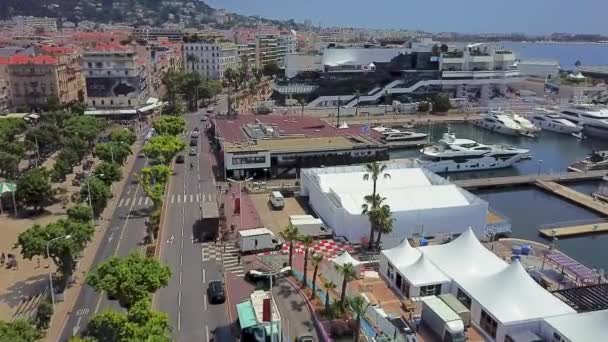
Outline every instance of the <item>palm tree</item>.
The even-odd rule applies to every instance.
[[[195,70],[194,66],[195,62],[198,62],[198,58],[195,54],[191,53],[188,53],[186,57],[187,62],[190,62],[191,64],[192,72],[196,72],[193,70]]]
[[[343,276],[343,280],[342,284],[340,300],[341,306],[344,307],[345,302],[346,288],[348,283],[355,275],[355,269],[353,264],[351,263],[344,263],[346,264],[336,266],[337,271]]]
[[[314,268],[313,274],[312,285],[312,297],[313,299],[316,295],[316,281],[318,269],[322,260],[323,260],[323,254],[318,253],[314,253],[311,258],[311,261]]]
[[[369,220],[372,233],[378,230],[378,219],[377,221],[378,210],[383,204],[386,199],[379,194],[374,195],[376,196],[366,195],[364,198],[365,203],[361,206],[363,215],[367,215]],[[371,249],[369,246],[373,246],[373,235],[371,235],[370,238],[368,247]]]
[[[331,281],[329,281],[325,280],[323,284],[324,287],[326,292],[325,297],[325,312],[329,312],[330,309],[329,296],[330,291],[334,290],[336,288],[336,284]]]
[[[358,89],[357,91],[356,89],[355,94],[356,99],[357,97],[356,109],[355,116],[358,116],[358,111],[360,96],[361,95]]]
[[[376,162],[366,164],[366,169],[367,173],[364,174],[363,179],[367,181],[371,178],[373,185],[372,199],[371,208],[368,208],[368,210],[374,210],[380,206],[376,201],[377,185],[377,181],[379,177],[383,177],[385,179],[390,179],[390,174],[386,173],[387,165]],[[370,229],[369,248],[372,249],[373,245],[374,229],[374,225],[372,224]]]
[[[355,337],[354,342],[358,342],[359,341],[361,326],[361,317],[364,316],[367,310],[371,303],[368,303],[366,299],[363,296],[359,295],[348,299],[349,309],[355,317],[356,321],[356,326]]]
[[[376,218],[375,216],[376,221],[377,237],[376,246],[377,251],[380,249],[381,237],[382,234],[388,234],[392,233],[393,225],[396,220],[392,217],[392,213],[389,205],[385,204],[380,207],[377,211]]]
[[[306,100],[304,98],[300,98],[299,100],[298,98],[298,102],[301,106],[301,115],[303,118],[304,114],[304,108],[306,104]]]
[[[300,237],[300,234],[298,228],[290,223],[289,223],[287,227],[282,231],[281,230],[280,235],[290,244],[289,251],[289,266],[292,267],[294,241],[298,241]]]
[[[307,283],[307,273],[308,261],[309,251],[312,246],[314,242],[314,240],[312,236],[308,235],[304,235],[300,237],[300,241],[302,244],[305,250],[304,260],[303,277],[303,287],[305,287]]]
[[[237,80],[238,76],[236,71],[234,69],[230,68],[224,72],[224,78],[229,91],[228,96],[228,114],[232,113],[231,112],[231,98],[230,96],[233,91],[233,89],[235,90],[238,85]]]

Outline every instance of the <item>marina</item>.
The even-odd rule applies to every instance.
[[[574,237],[591,234],[599,234],[608,232],[608,223],[597,223],[595,224],[590,224],[578,225],[566,227],[539,229],[539,233],[544,237],[548,239],[553,239],[554,237],[561,238],[565,238]]]
[[[601,179],[606,175],[607,171],[598,170],[600,171],[578,172],[567,172],[550,174],[527,175],[504,177],[483,178],[459,180],[453,182],[464,189],[474,189],[491,188],[517,186],[528,185],[537,185],[541,186],[546,182],[578,182],[586,180],[594,180]]]

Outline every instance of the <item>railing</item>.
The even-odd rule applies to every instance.
[[[544,224],[540,226],[540,229],[546,229],[559,228],[573,226],[588,225],[593,224],[608,223],[608,219],[606,218],[597,218],[593,219],[586,219],[567,221],[563,221],[554,223]]]

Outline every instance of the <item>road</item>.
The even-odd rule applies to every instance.
[[[168,313],[173,330],[174,340],[181,341],[211,341],[215,330],[215,341],[233,341],[227,308],[227,304],[211,305],[207,300],[206,289],[209,282],[213,280],[223,280],[224,265],[233,252],[232,246],[225,252],[213,243],[195,241],[193,230],[201,216],[200,201],[216,201],[216,186],[211,164],[211,152],[204,130],[205,123],[200,121],[200,115],[190,114],[184,116],[187,122],[187,133],[184,137],[188,143],[191,130],[198,126],[202,133],[198,140],[198,155],[194,156],[187,155],[185,163],[175,165],[170,187],[166,201],[167,206],[164,229],[164,244],[161,251],[161,260],[171,266],[172,276],[168,285],[157,293],[155,304],[158,310]]]
[[[92,268],[111,256],[127,256],[131,251],[140,249],[142,240],[145,235],[144,223],[149,213],[152,204],[134,178],[134,174],[140,171],[147,163],[147,158],[136,158],[134,166],[128,177],[125,187],[121,193],[117,207],[110,220],[110,224],[95,255]],[[95,314],[108,308],[119,309],[118,302],[108,300],[106,296],[97,292],[90,286],[84,285],[81,291],[60,335],[60,341],[66,341],[71,337],[81,332],[88,322]]]

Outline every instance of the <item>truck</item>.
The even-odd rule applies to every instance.
[[[194,233],[197,240],[202,242],[205,241],[212,241],[216,239],[218,235],[219,231],[219,210],[217,202],[200,202],[199,208],[201,212],[200,214],[201,220],[200,218],[199,224],[195,225]]]
[[[321,219],[315,218],[311,215],[291,215],[289,218],[290,223],[294,226],[304,235],[308,235],[314,238],[331,238],[333,234],[333,231],[325,225],[325,224]]]
[[[435,296],[422,298],[422,312],[421,316],[422,324],[436,334],[440,341],[445,342],[463,342],[466,340],[464,330],[464,325],[462,320],[458,314],[453,310],[442,300]]]
[[[279,250],[282,248],[283,244],[274,234],[273,232],[266,228],[258,228],[254,229],[240,230],[238,234],[238,240],[237,242],[239,249],[243,254],[274,250]]]
[[[471,313],[469,309],[462,303],[457,299],[457,297],[450,293],[445,293],[447,294],[442,294],[438,296],[441,300],[445,302],[451,309],[459,315],[462,320],[465,327],[466,328],[470,327],[471,323]]]

